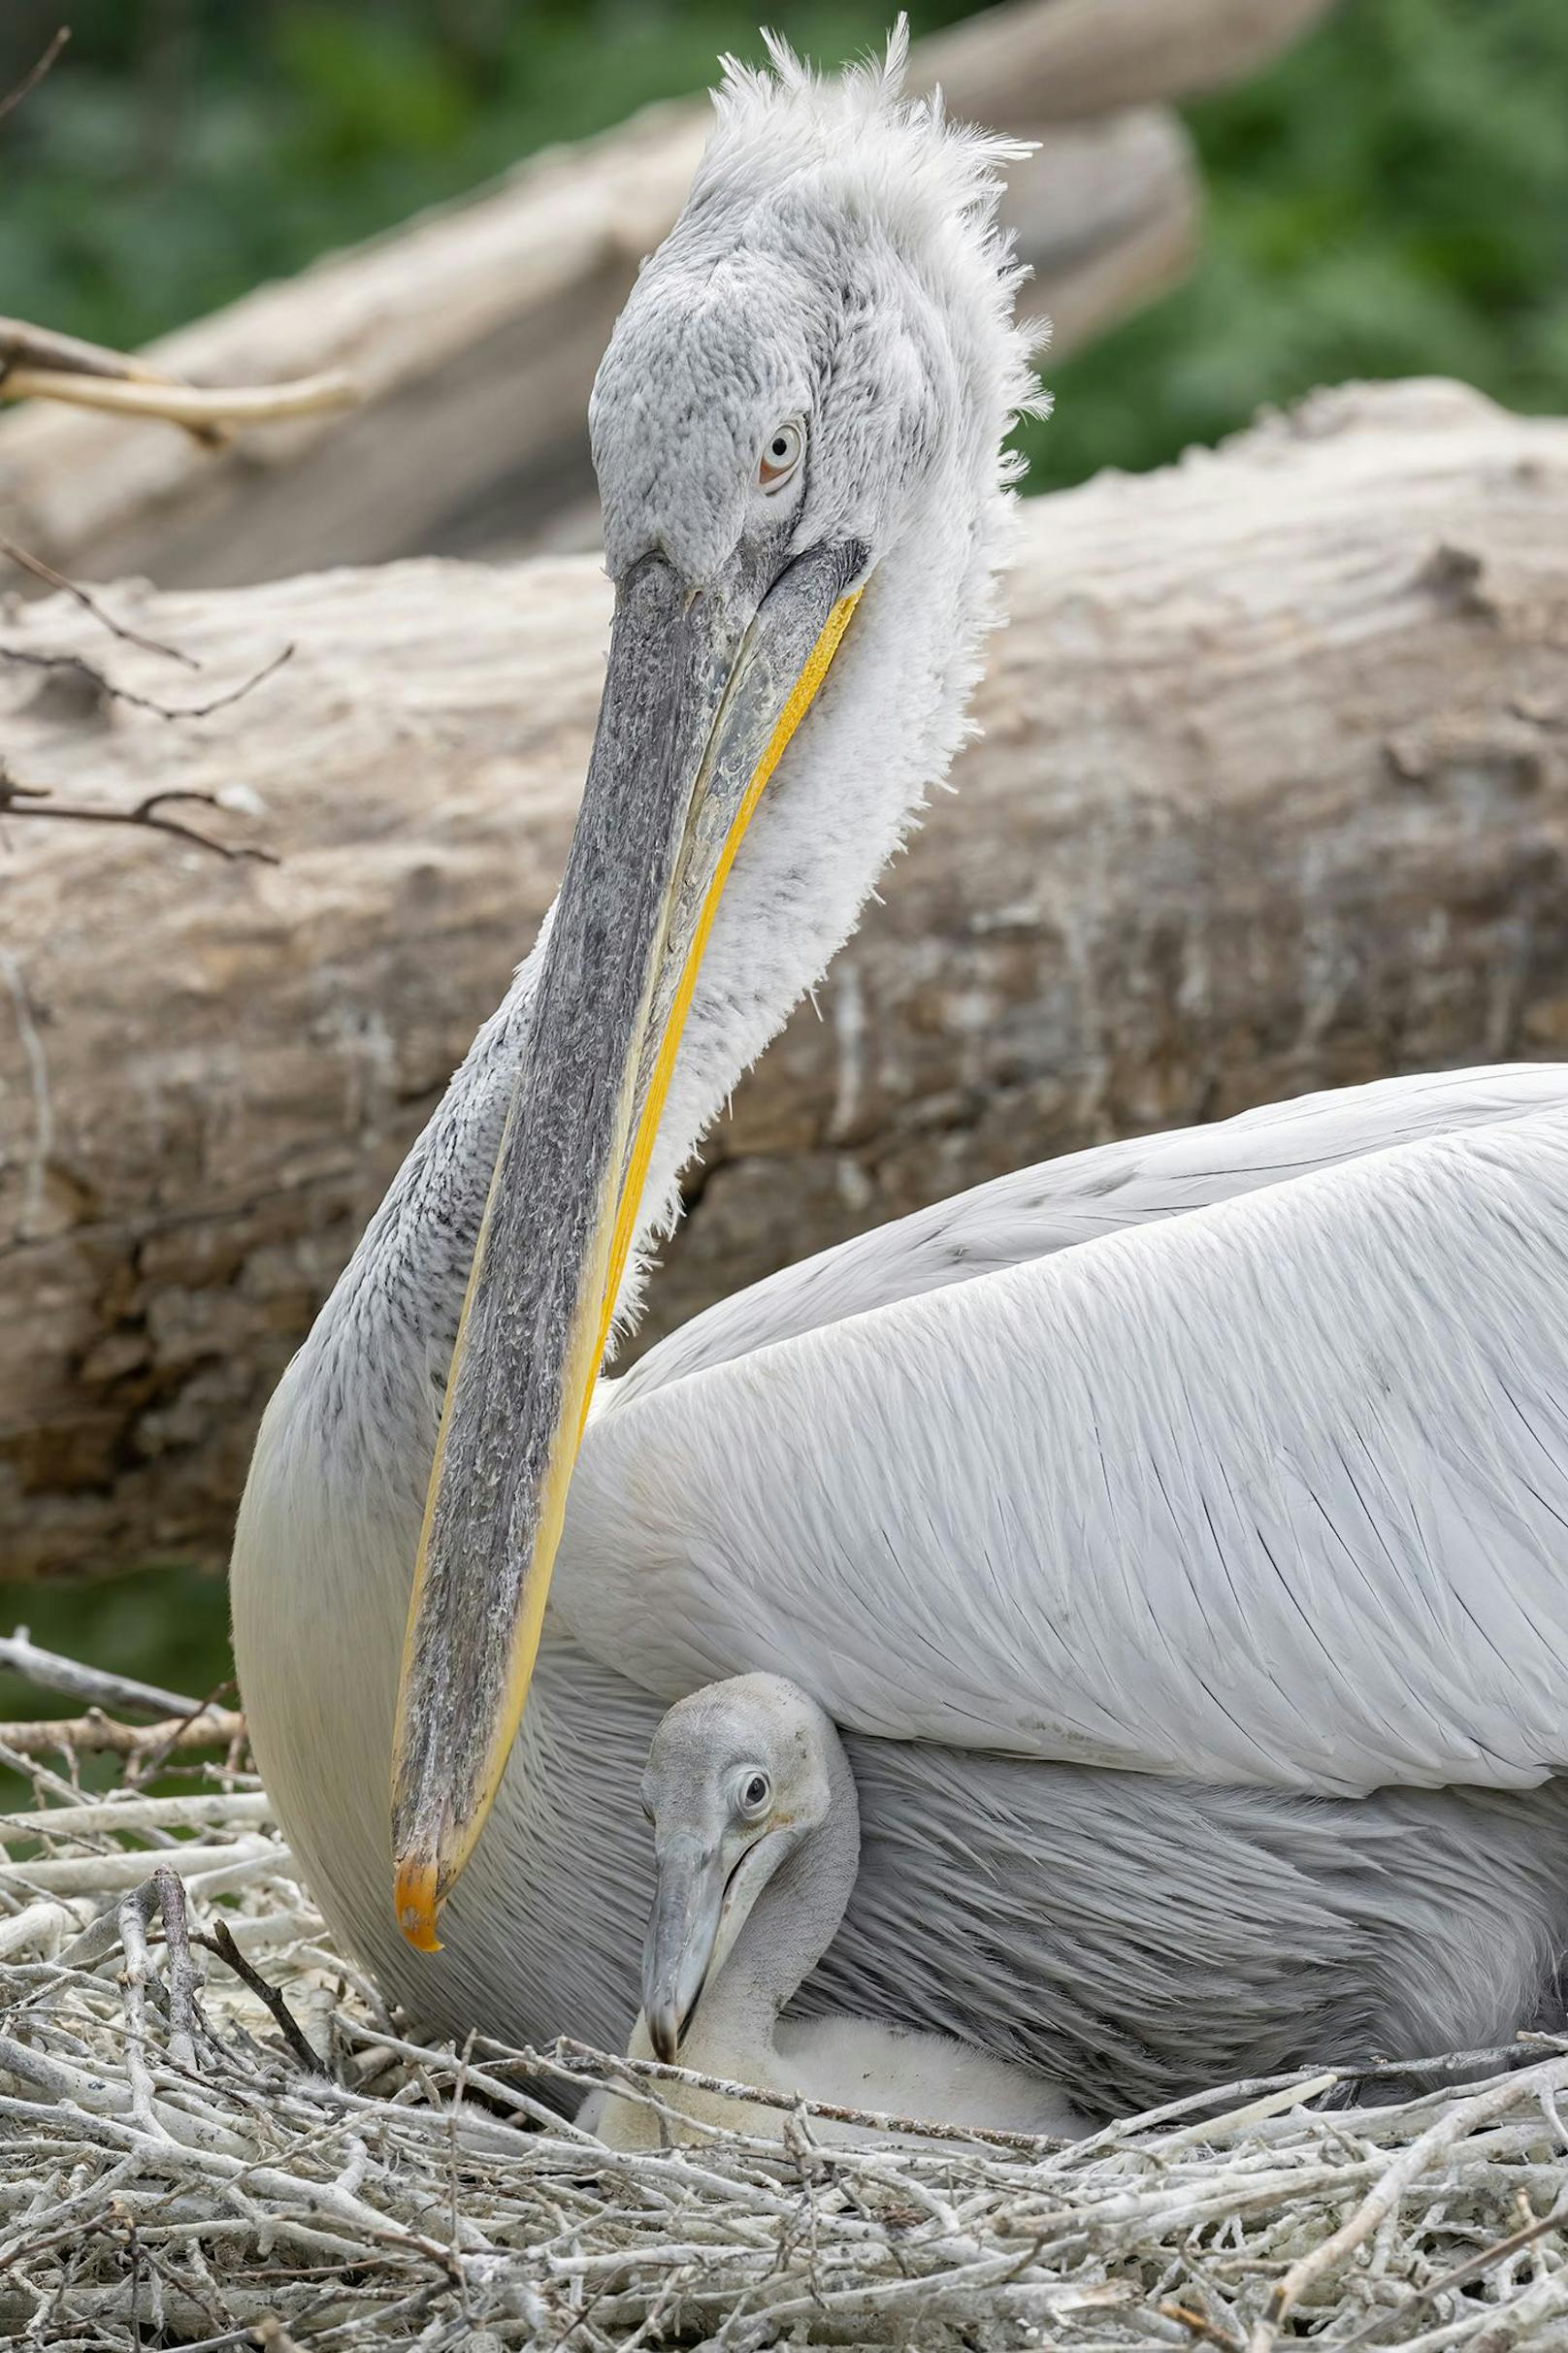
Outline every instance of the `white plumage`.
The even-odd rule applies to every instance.
[[[662,1697],[764,1655],[857,1731],[1153,1772],[1359,1794],[1387,1783],[1527,1786],[1568,1766],[1568,1404],[1561,1335],[1568,1326],[1568,1103],[1561,1072],[1472,1078],[1468,1127],[1363,1153],[985,1275],[898,1298],[661,1384],[657,1351],[625,1390],[607,1389],[573,1495],[558,1592],[572,1634],[610,1664],[638,1621],[637,1679]],[[1355,1096],[1294,1113],[1298,1150],[1327,1150]],[[1272,1138],[1257,1120],[1211,1146],[1217,1160]]]
[[[440,1419],[482,1217],[519,1141],[563,1201],[537,1225],[593,1272],[560,1102],[580,1071],[557,1041],[614,993],[621,792],[690,785],[682,714],[702,695],[827,557],[861,602],[741,839],[699,970],[635,1226],[624,1315],[682,1162],[727,1092],[850,931],[877,872],[956,745],[1008,529],[1001,436],[1026,379],[1009,260],[993,227],[998,149],[898,99],[898,56],[824,89],[781,55],[776,78],[734,78],[694,204],[640,278],[595,392],[595,437],[621,628],[574,863],[552,919],[411,1155],[267,1413],[235,1542],[235,1644],[257,1753],[287,1835],[337,1935],[431,2026],[625,2042],[651,1871],[636,1776],[664,1704],[704,1683],[759,1667],[793,1677],[844,1725],[864,1819],[862,1863],[842,1927],[802,2001],[961,2036],[1043,2068],[1101,2112],[1254,2069],[1485,2044],[1531,2017],[1568,1936],[1568,1073],[1550,1067],[1395,1080],[1026,1170],[787,1272],[705,1315],[599,1394],[576,1471],[537,1675],[487,1824],[443,1910],[443,1951],[411,1953],[393,1916],[389,1789],[400,1664]],[[487,1489],[465,1498],[439,1612],[414,1620],[479,1670],[514,1629],[491,1590],[512,1549]],[[621,1189],[621,1106],[649,1095],[665,970],[615,982],[636,1012],[580,1117]],[[477,1770],[495,1690],[427,1682],[420,1789],[440,1819],[448,1750]],[[542,1408],[506,1350],[475,1361],[492,1426],[542,1460]],[[537,1307],[552,1256],[485,1272],[551,1374],[565,1337]],[[807,459],[776,497],[756,472],[783,418],[799,421]],[[512,1483],[503,1448],[486,1474],[532,1545],[539,1480]],[[489,1795],[470,1774],[459,1810],[476,1826]],[[667,635],[640,645],[633,625],[651,603]],[[695,906],[703,871],[658,903]],[[659,699],[686,647],[674,717]]]
[[[1075,2138],[1088,2128],[1060,2086],[953,2038],[841,2014],[791,2021],[780,2014],[837,1933],[858,1874],[861,1835],[854,1779],[834,1726],[809,1695],[773,1675],[749,1675],[697,1691],[670,1711],[655,1733],[644,1781],[659,1874],[644,1960],[645,2003],[681,1970],[698,1988],[689,2017],[662,2022],[663,2053],[690,2072],[832,2106],[857,2107],[899,2119]],[[694,2122],[781,2138],[791,2111],[668,2080],[659,2086],[664,2104]],[[597,2100],[579,2118],[614,2147],[659,2147],[670,2124],[645,2105],[612,2096]],[[833,2142],[900,2138],[829,2116],[814,2116],[812,2136]],[[637,2017],[628,2055],[654,2056],[649,2009]],[[766,1793],[747,1808],[748,1783]]]

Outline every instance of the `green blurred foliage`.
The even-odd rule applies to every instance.
[[[1264,77],[1190,109],[1210,197],[1204,261],[1185,287],[1079,357],[1045,373],[1057,395],[1056,416],[1027,434],[1034,488],[1070,484],[1106,464],[1138,471],[1237,429],[1263,404],[1279,404],[1346,377],[1441,374],[1465,378],[1516,409],[1568,411],[1568,4],[1563,0],[1354,0]]]
[[[0,1586],[0,1632],[25,1624],[35,1644],[82,1662],[151,1683],[169,1690],[200,1699],[213,1697],[232,1679],[226,1582],[192,1570],[147,1568],[85,1589],[58,1584]],[[0,1668],[0,1723],[81,1715],[85,1703],[44,1691]],[[120,1779],[116,1759],[82,1758],[80,1781],[88,1789],[110,1788]],[[28,1804],[28,1787],[20,1776],[0,1766],[0,1811]],[[178,1765],[147,1785],[178,1792],[186,1782]],[[233,1704],[233,1691],[222,1689],[222,1704]],[[56,1770],[61,1760],[52,1756],[42,1761]]]
[[[0,215],[0,309],[118,344],[138,343],[330,248],[388,228],[427,205],[459,195],[539,147],[605,129],[644,104],[705,87],[722,49],[761,56],[760,13],[811,54],[840,56],[882,37],[890,16],[886,0],[92,0],[71,11],[73,45],[4,136],[7,190]],[[0,32],[0,65],[12,79],[46,40],[56,14],[28,0]],[[966,13],[959,1],[920,11],[933,24]]]
[[[1,133],[0,310],[129,345],[337,245],[373,233],[470,187],[539,146],[603,129],[648,101],[702,86],[722,48],[757,54],[760,14],[819,58],[835,59],[879,38],[894,0],[82,0],[67,58]],[[1211,198],[1204,262],[1190,284],[1086,354],[1046,371],[1059,399],[1055,419],[1027,433],[1036,489],[1074,481],[1105,464],[1143,469],[1236,428],[1258,408],[1352,375],[1457,374],[1517,407],[1568,409],[1568,0],[1353,0],[1270,74],[1191,110]],[[58,0],[13,0],[0,26],[0,80],[15,79],[53,27]],[[969,12],[955,1],[913,9],[917,32]]]
[[[46,85],[0,128],[0,310],[128,346],[478,182],[539,145],[604,129],[643,103],[703,86],[721,48],[756,55],[759,14],[824,61],[878,39],[895,0],[79,0],[71,49]],[[1258,408],[1354,375],[1454,374],[1519,408],[1568,410],[1568,0],[1348,0],[1339,13],[1272,72],[1190,111],[1210,195],[1204,257],[1192,282],[1082,356],[1045,369],[1057,413],[1025,431],[1034,489],[1072,483],[1107,464],[1141,470],[1236,429]],[[39,1640],[198,1692],[226,1673],[224,1594],[215,1581],[151,1571],[87,1596],[10,1588],[0,1614],[31,1618]],[[0,14],[0,90],[17,80],[58,21],[58,0],[8,0]],[[957,1],[912,9],[917,32],[970,12]],[[0,1688],[0,1714],[49,1708]]]

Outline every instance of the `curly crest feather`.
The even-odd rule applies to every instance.
[[[1051,340],[1049,319],[1016,319],[1013,306],[1031,270],[1017,258],[1013,236],[996,221],[1008,169],[1029,158],[1037,145],[951,119],[938,87],[926,96],[908,96],[909,18],[900,12],[883,49],[823,76],[776,31],[763,30],[769,66],[755,67],[729,53],[721,59],[722,79],[712,94],[717,123],[694,180],[688,211],[734,201],[751,207],[786,196],[798,201],[803,188],[888,240],[903,256],[945,284],[984,291],[1005,420],[1050,413],[1051,396],[1040,388],[1033,368]],[[1002,462],[1003,479],[1013,479],[1023,467],[1009,455]]]

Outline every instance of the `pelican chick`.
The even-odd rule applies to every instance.
[[[604,698],[573,843],[552,915],[383,1201],[266,1414],[235,1539],[235,1651],[255,1755],[289,1846],[336,1938],[431,2034],[625,2043],[649,1888],[636,1784],[660,1712],[706,1682],[766,1669],[802,1683],[842,1726],[863,1802],[863,1859],[845,1924],[805,2002],[970,2040],[1040,2067],[1101,2117],[1289,2068],[1490,2047],[1535,2022],[1568,1930],[1568,1063],[1397,1077],[1018,1170],[779,1273],[706,1311],[611,1380],[598,1377],[710,1119],[834,952],[957,746],[1011,530],[1004,435],[1035,385],[996,206],[1009,147],[901,93],[903,30],[882,62],[825,82],[775,44],[772,71],[728,70],[713,138],[682,219],[641,273],[599,376],[591,418],[615,601]],[[1075,880],[1032,825],[1014,845],[1029,889],[1069,902]],[[1068,643],[1012,649],[1014,687],[1032,662],[1094,661],[1094,627]],[[935,1193],[946,1161],[933,1136],[910,1144],[918,1191]]]
[[[1060,2089],[1031,2070],[1007,2064],[953,2038],[845,2014],[796,2020],[780,2014],[830,1947],[848,1906],[860,1865],[860,1819],[855,1781],[837,1730],[820,1706],[792,1682],[760,1672],[704,1686],[670,1708],[653,1736],[641,1794],[654,1830],[655,1885],[643,1951],[641,2010],[628,2051],[771,2091],[933,2122],[1077,2138],[1090,2128]],[[666,2086],[670,2104],[699,2122],[779,2137],[788,2112],[684,2086]],[[583,2117],[611,2147],[659,2147],[661,2119],[649,2108],[609,2095]],[[812,2130],[827,2141],[854,2141],[887,2137],[819,2117]]]

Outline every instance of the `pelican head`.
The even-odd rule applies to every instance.
[[[643,1802],[653,1825],[656,1879],[643,1951],[641,2001],[655,2055],[672,2062],[702,1995],[721,1970],[753,1909],[787,1858],[822,1828],[836,1807],[854,1809],[853,1787],[835,1729],[821,1708],[797,1686],[778,1677],[757,1674],[707,1686],[670,1708],[655,1732],[643,1780]]]
[[[675,1174],[724,1093],[840,945],[901,829],[957,746],[998,549],[1003,434],[1029,392],[1029,339],[1010,318],[1017,272],[994,219],[1000,164],[1023,149],[946,123],[937,104],[901,99],[902,27],[884,60],[823,82],[775,44],[770,74],[729,65],[713,138],[679,223],[640,275],[600,370],[590,414],[615,606],[601,711],[569,866],[539,954],[531,1030],[492,1184],[446,1389],[405,1650],[392,1795],[398,1916],[414,1944],[432,1944],[436,1910],[471,1850],[503,1770],[527,1693],[575,1453],[617,1307],[636,1276],[635,1241],[669,1202]]]

